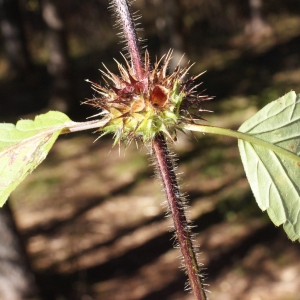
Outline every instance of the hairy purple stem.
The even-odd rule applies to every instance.
[[[191,237],[191,233],[185,214],[184,204],[180,193],[176,176],[174,169],[174,165],[169,152],[163,133],[158,133],[154,138],[152,144],[152,150],[157,164],[157,168],[163,184],[169,207],[173,220],[178,243],[182,253],[184,264],[186,268],[190,283],[191,288],[194,294],[196,300],[203,300],[207,299],[201,280],[197,261]],[[112,0],[114,10],[115,10],[119,17],[120,25],[124,33],[128,48],[129,53],[131,57],[131,62],[134,73],[139,81],[143,81],[147,75],[145,72],[141,57],[136,30],[129,11],[127,0]]]
[[[164,135],[161,133],[156,135],[153,141],[152,146],[153,155],[154,155],[157,166],[157,168],[163,184],[167,199],[169,208],[172,216],[176,235],[183,257],[184,262],[189,279],[190,285],[196,300],[203,300],[207,299],[200,276],[199,269],[191,237],[191,233],[185,214],[184,204],[180,193],[176,176],[174,169],[174,164],[168,149]]]
[[[120,25],[123,31],[125,36],[125,40],[127,43],[128,49],[131,59],[132,67],[137,78],[137,80],[142,81],[144,77],[144,70],[140,52],[136,30],[130,14],[128,4],[126,0],[113,0],[112,2],[119,17]]]

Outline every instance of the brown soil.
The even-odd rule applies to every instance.
[[[157,179],[153,177],[146,148],[138,149],[133,144],[127,149],[111,148],[112,140],[105,137],[93,144],[94,136],[86,134],[61,138],[54,147],[45,162],[14,192],[12,197],[19,226],[26,241],[33,268],[42,287],[45,299],[153,300],[161,299],[184,300],[193,299],[192,295],[184,290],[186,278],[180,267],[179,252],[172,247],[171,219],[165,217],[165,208],[161,203],[164,197]],[[300,300],[300,250],[299,244],[289,241],[281,228],[276,228],[257,207],[243,173],[235,141],[231,139],[198,135],[198,142],[194,137],[180,135],[174,151],[180,155],[179,170],[183,189],[189,196],[190,203],[189,216],[195,223],[196,243],[200,245],[199,261],[203,264],[209,299],[280,300]]]
[[[140,149],[133,145],[126,149],[111,148],[112,142],[111,138],[102,138],[93,144],[96,135],[84,134],[63,136],[56,144],[43,164],[29,176],[13,194],[12,201],[20,230],[25,240],[32,265],[43,294],[43,299],[56,300],[193,300],[192,295],[184,291],[186,280],[185,274],[180,269],[179,251],[172,248],[174,241],[170,231],[171,219],[166,217],[161,186],[153,175],[146,149],[139,145]],[[200,245],[199,261],[203,264],[209,298],[215,300],[300,300],[300,244],[289,241],[282,228],[275,228],[266,215],[258,209],[244,174],[235,139],[204,135],[188,136],[180,135],[174,149],[179,156],[179,169],[183,191],[187,193],[190,202],[189,217],[194,220],[195,242]],[[208,93],[218,96],[204,107],[216,112],[206,117],[211,125],[236,128],[259,108],[292,89],[299,90],[300,74],[299,70],[300,20],[296,15],[288,24],[279,19],[273,27],[276,33],[257,48],[251,46],[244,34],[222,44],[218,49],[205,49],[205,43],[193,45],[195,54],[190,59],[197,62],[192,72],[208,71],[203,77]],[[14,110],[28,106],[27,98],[36,104],[44,98],[46,88],[37,89],[36,99],[14,84],[10,87],[5,83],[1,99],[7,99],[7,107],[1,108],[6,118],[10,107]],[[98,64],[92,56],[77,61],[77,69],[84,73],[77,74],[76,85],[84,85],[85,90],[79,94],[80,101],[91,95],[90,89],[82,78],[99,79]],[[112,49],[107,49],[107,55],[112,63]],[[104,53],[94,55],[103,62]],[[47,80],[42,77],[40,86]]]

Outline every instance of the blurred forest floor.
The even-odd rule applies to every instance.
[[[193,296],[183,291],[186,280],[184,273],[179,268],[178,250],[172,248],[172,234],[168,230],[172,220],[165,217],[161,187],[154,176],[147,150],[141,146],[131,145],[128,149],[113,147],[111,137],[102,138],[94,143],[98,134],[70,134],[59,139],[43,164],[27,178],[13,194],[11,198],[20,231],[25,240],[32,265],[40,285],[49,299],[150,300],[159,299],[180,300],[192,300]],[[300,300],[300,244],[289,241],[281,228],[275,228],[266,215],[258,209],[244,174],[237,147],[237,141],[231,138],[207,135],[180,135],[173,148],[179,157],[178,167],[184,192],[188,193],[191,207],[189,214],[195,225],[196,241],[200,246],[200,261],[204,264],[210,299],[235,300]],[[273,35],[264,39],[257,45],[252,45],[244,34],[229,37],[221,43],[213,39],[198,51],[195,45],[188,54],[191,61],[197,61],[190,74],[208,71],[202,77],[207,93],[216,96],[215,100],[205,103],[203,108],[213,110],[213,114],[206,113],[204,117],[209,124],[236,129],[262,106],[291,90],[300,91],[300,17],[288,17],[273,22]],[[47,75],[42,66],[36,78],[29,78],[21,82],[3,78],[0,87],[1,97],[7,99],[6,106],[0,113],[1,120],[8,121],[30,115],[33,106],[43,111],[50,88]],[[97,82],[100,77],[101,62],[114,67],[113,57],[119,58],[120,44],[98,52],[73,58],[74,78],[78,97],[81,101],[93,95],[89,85],[84,82],[85,77]],[[95,112],[78,105],[71,117],[75,120],[82,120]],[[39,80],[40,84],[29,89],[30,81]],[[150,50],[154,43],[149,37]]]

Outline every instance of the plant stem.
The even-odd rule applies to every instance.
[[[132,20],[129,10],[128,4],[126,0],[113,0],[113,5],[119,18],[120,26],[125,36],[125,40],[127,43],[128,49],[129,55],[130,53],[132,67],[138,80],[141,81],[144,79],[144,70],[139,48],[138,39],[135,26]]]
[[[196,300],[205,300],[206,298],[205,292],[202,284],[197,261],[192,241],[191,232],[185,214],[184,200],[180,193],[172,159],[163,133],[157,133],[152,142],[152,149],[157,165],[158,172],[162,180],[169,207],[173,220],[178,243],[183,256],[183,262],[186,268],[192,290]],[[145,72],[141,57],[136,30],[128,8],[128,4],[126,0],[112,0],[113,6],[119,18],[120,25],[124,33],[131,59],[132,67],[136,76],[138,81],[143,81],[148,74],[145,74]]]
[[[205,300],[206,296],[201,279],[198,265],[192,241],[190,228],[185,215],[184,199],[180,193],[178,184],[174,168],[174,163],[171,157],[164,135],[161,133],[155,136],[152,145],[152,149],[155,159],[158,171],[162,181],[166,195],[169,207],[173,220],[175,231],[179,246],[181,250],[184,264],[186,268],[189,279],[190,285],[196,300]]]

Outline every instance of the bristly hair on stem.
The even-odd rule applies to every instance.
[[[125,48],[128,51],[126,51],[130,57],[131,62],[134,73],[138,80],[142,81],[145,75],[144,68],[141,56],[141,49],[140,44],[141,40],[138,37],[137,32],[137,28],[138,24],[135,24],[132,19],[130,11],[130,6],[134,1],[129,2],[125,0],[112,0],[110,8],[113,12],[116,19],[116,25],[123,31],[119,35],[123,38],[123,42],[127,44]],[[136,17],[135,20],[136,20],[140,17]]]
[[[193,242],[193,235],[191,231],[191,224],[186,217],[186,210],[187,206],[185,197],[180,192],[178,181],[175,171],[176,166],[173,157],[169,150],[163,133],[159,133],[155,137],[152,143],[152,152],[157,170],[158,175],[162,181],[168,204],[169,213],[172,217],[174,226],[175,237],[182,254],[182,267],[186,272],[189,279],[188,286],[194,294],[196,300],[203,300],[207,299],[202,276],[200,273],[199,265],[197,259],[197,252]]]
[[[172,141],[176,140],[176,131],[181,128],[181,123],[193,123],[197,120],[193,116],[201,118],[198,113],[202,111],[200,104],[203,100],[210,100],[209,96],[202,96],[197,93],[194,82],[198,75],[187,80],[185,78],[191,66],[190,64],[182,68],[178,65],[172,74],[168,74],[167,69],[172,56],[171,50],[150,69],[150,61],[147,50],[143,61],[135,26],[130,15],[128,2],[124,0],[111,0],[111,7],[117,16],[117,23],[122,29],[130,58],[130,62],[125,58],[125,66],[117,62],[120,75],[114,74],[107,69],[103,73],[106,84],[105,86],[92,82],[92,88],[101,96],[85,102],[85,103],[101,109],[101,114],[111,119],[105,126],[100,129],[104,134],[113,132],[116,142],[125,141],[125,145],[134,140],[141,140],[152,149],[152,154],[156,163],[158,173],[162,181],[167,200],[170,213],[173,219],[175,234],[181,251],[186,272],[188,276],[190,285],[196,300],[205,300],[206,296],[196,257],[196,252],[193,243],[191,229],[185,213],[186,206],[185,201],[180,192],[175,171],[175,165],[167,145],[165,136]]]

